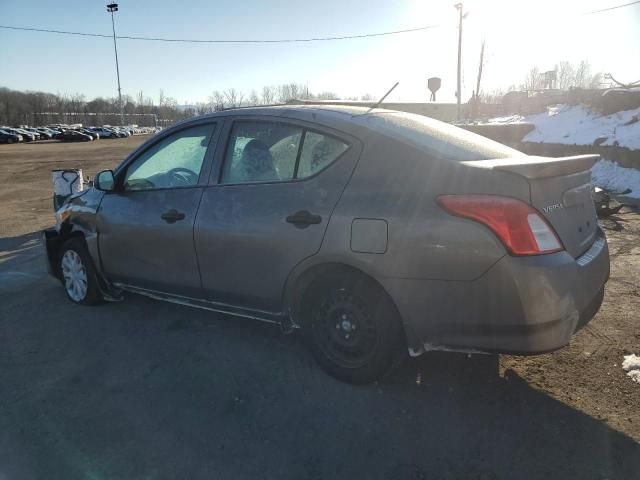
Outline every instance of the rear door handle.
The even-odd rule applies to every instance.
[[[304,209],[286,217],[286,221],[293,224],[299,228],[303,228],[309,225],[316,224],[320,224],[322,220],[322,216],[312,214]]]
[[[177,221],[182,220],[185,218],[185,214],[174,209],[170,209],[162,214],[161,217],[164,220],[168,223],[174,223]]]

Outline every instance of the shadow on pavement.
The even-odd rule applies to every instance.
[[[0,291],[0,479],[103,479],[225,478],[333,479],[338,478],[405,479],[632,479],[640,473],[640,443],[531,387],[513,371],[499,377],[497,356],[430,353],[408,361],[378,384],[361,387],[342,384],[320,371],[297,336],[282,336],[276,327],[132,296],[124,302],[92,308],[76,307],[66,300],[58,283],[43,276],[18,293]]]

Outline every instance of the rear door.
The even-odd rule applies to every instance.
[[[359,142],[340,133],[306,124],[269,118],[251,117],[230,122],[223,134],[228,141],[216,162],[219,166],[212,177],[211,185],[205,188],[195,224],[195,241],[206,298],[215,302],[275,313],[280,311],[283,288],[290,271],[301,261],[319,250],[332,211],[349,179],[360,153]]]
[[[111,280],[133,286],[168,293],[196,296],[201,293],[201,285],[193,239],[193,228],[197,210],[209,172],[211,155],[206,152],[211,152],[215,144],[215,123],[204,123],[174,132],[151,145],[130,161],[126,167],[118,172],[116,191],[106,193],[101,203],[97,216],[100,255],[104,270]]]

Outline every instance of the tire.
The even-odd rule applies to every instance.
[[[314,356],[323,369],[340,380],[355,384],[365,384],[375,381],[390,371],[406,350],[403,330],[399,316],[391,300],[380,286],[364,275],[348,272],[337,272],[323,276],[312,283],[304,295],[303,327]]]
[[[60,251],[58,264],[60,271],[60,278],[68,298],[74,303],[82,305],[95,305],[103,302],[103,297],[100,291],[96,273],[90,256],[82,239],[76,238],[72,238],[64,243]]]

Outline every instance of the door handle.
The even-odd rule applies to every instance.
[[[304,209],[286,217],[286,222],[294,224],[297,228],[303,228],[309,225],[316,224],[320,224],[322,220],[322,216],[312,214]]]
[[[185,218],[185,214],[174,209],[170,209],[162,214],[161,217],[164,220],[168,223],[174,223],[177,221],[182,220]]]

